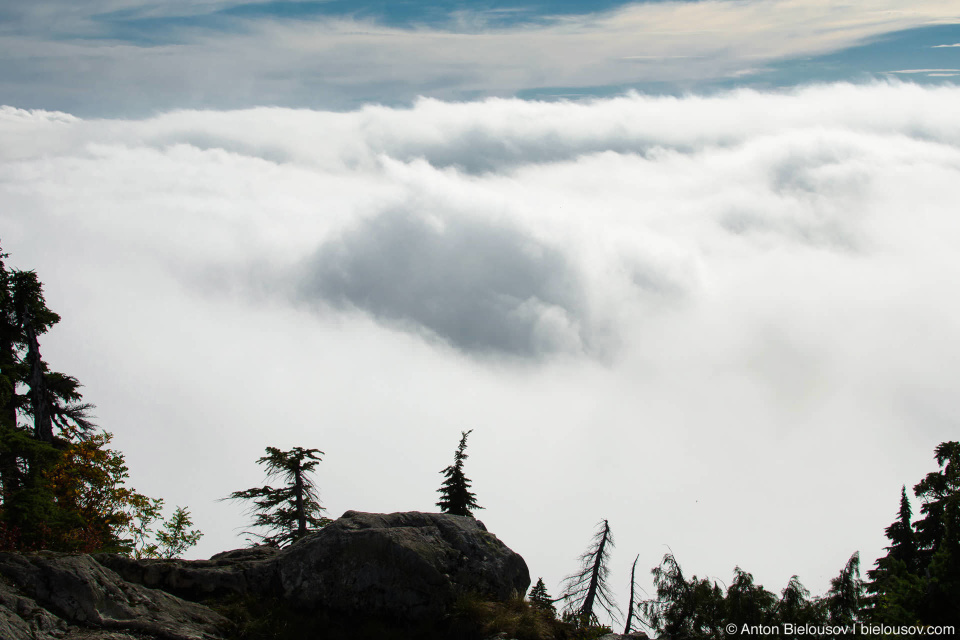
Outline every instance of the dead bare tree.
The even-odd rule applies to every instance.
[[[599,623],[594,608],[598,607],[604,611],[615,621],[618,617],[617,607],[608,589],[607,582],[609,570],[608,566],[610,551],[614,544],[608,520],[602,520],[590,546],[580,557],[581,569],[565,579],[564,590],[561,599],[565,601],[564,610],[580,627]]]
[[[635,570],[639,557],[639,553],[632,564],[630,582],[630,592],[629,603],[627,611],[627,617],[623,634],[625,635],[631,632],[632,621],[635,601],[635,589],[636,585],[635,580]]]

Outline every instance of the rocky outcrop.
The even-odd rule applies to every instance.
[[[0,640],[125,640],[136,636],[172,640],[217,640],[228,621],[199,602],[235,596],[278,602],[308,617],[377,618],[400,622],[419,623],[443,618],[460,594],[474,594],[497,601],[525,592],[531,580],[525,562],[474,518],[421,512],[374,514],[348,511],[338,520],[283,550],[261,547],[224,552],[206,560],[139,560],[110,554],[78,555],[48,553],[24,554],[0,553]]]
[[[277,556],[282,596],[302,609],[327,608],[347,613],[360,612],[411,621],[443,616],[458,595],[472,592],[497,600],[504,600],[515,594],[524,594],[531,580],[523,558],[511,550],[474,518],[442,514],[413,512],[386,514],[376,514],[348,511],[340,519],[298,542]]]
[[[195,600],[228,595],[256,595],[280,598],[303,610],[323,609],[349,614],[359,613],[412,621],[442,616],[458,595],[473,592],[500,601],[525,592],[530,583],[526,563],[474,518],[443,514],[415,512],[376,514],[347,511],[340,519],[282,551],[264,547],[226,552],[205,560],[140,560],[114,555],[96,555],[96,559],[129,581]]]
[[[0,575],[5,579],[0,591],[0,636],[6,640],[30,640],[79,637],[83,634],[75,625],[117,632],[129,631],[167,640],[216,640],[221,637],[219,628],[228,622],[205,606],[179,599],[167,593],[127,582],[89,556],[46,553],[26,554],[0,553]],[[105,639],[111,636],[122,638],[125,633],[100,635]]]

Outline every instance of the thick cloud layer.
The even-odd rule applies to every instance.
[[[199,554],[236,545],[241,509],[215,499],[263,481],[253,462],[266,446],[312,446],[328,452],[317,480],[330,511],[430,509],[461,429],[474,428],[468,466],[488,527],[519,551],[554,590],[602,517],[610,520],[625,558],[641,552],[641,566],[654,566],[669,544],[687,570],[725,580],[738,564],[776,591],[795,573],[819,592],[855,549],[869,562],[884,546],[883,529],[895,516],[900,489],[931,471],[933,446],[956,435],[960,370],[956,189],[960,181],[960,89],[896,84],[828,85],[781,93],[742,91],[712,97],[654,98],[638,95],[574,104],[495,100],[459,104],[424,99],[408,110],[372,106],[346,113],[280,109],[165,113],[146,120],[87,120],[60,113],[0,109],[0,218],[3,246],[16,266],[36,268],[63,323],[45,337],[44,353],[53,366],[82,380],[103,426],[116,433],[139,489],[191,507],[206,534]],[[614,580],[626,587],[626,562],[615,561]]]

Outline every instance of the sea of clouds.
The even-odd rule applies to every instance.
[[[612,576],[625,593],[629,562],[639,552],[641,568],[655,565],[670,546],[687,572],[727,579],[738,564],[777,593],[795,573],[817,593],[858,548],[868,567],[884,545],[883,530],[894,518],[901,484],[911,485],[933,468],[932,447],[956,436],[960,371],[960,216],[956,207],[960,170],[960,87],[880,83],[820,85],[781,92],[744,91],[678,98],[635,95],[571,103],[499,99],[459,103],[422,99],[406,109],[371,106],[348,112],[261,108],[236,111],[172,111],[141,120],[81,119],[62,113],[0,107],[0,239],[12,265],[37,270],[62,324],[45,337],[42,353],[54,368],[77,376],[130,464],[137,489],[190,507],[205,535],[198,556],[241,545],[242,506],[215,500],[264,480],[254,461],[266,445],[317,447],[327,452],[317,482],[333,517],[347,510],[430,510],[461,430],[472,429],[467,467],[489,528],[522,554],[555,596],[599,519],[608,517],[619,545]]]

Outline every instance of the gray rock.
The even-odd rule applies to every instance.
[[[63,638],[66,634],[68,627],[66,623],[37,605],[35,601],[19,593],[15,587],[0,578],[0,638],[7,640],[58,640]]]
[[[525,592],[530,583],[529,573],[523,558],[511,550],[474,518],[444,514],[412,512],[387,514],[376,514],[348,511],[339,519],[281,552],[276,558],[283,597],[306,609],[328,608],[342,612],[372,614],[408,621],[428,620],[445,614],[459,594],[473,592],[499,601]]]
[[[437,619],[447,613],[458,595],[472,592],[499,601],[525,592],[530,582],[526,563],[474,518],[431,513],[372,514],[348,511],[338,520],[282,551],[264,546],[215,554],[210,560],[138,560],[122,556],[99,554],[94,559],[127,581],[196,601],[231,595],[249,595],[282,599],[306,611],[328,610],[345,614],[377,615],[409,622]]]
[[[263,545],[243,548],[221,552],[211,556],[210,561],[222,564],[227,564],[254,561],[275,559],[280,550],[278,547]]]
[[[237,594],[277,594],[280,590],[275,561],[280,550],[270,547],[254,547],[215,554],[210,560],[152,559],[138,559],[112,554],[97,554],[93,556],[102,565],[116,572],[125,580],[151,588],[159,589],[186,599],[195,601]]]
[[[33,554],[0,553],[0,574],[7,580],[0,589],[0,631],[4,640],[43,640],[81,638],[99,639],[135,637],[140,633],[167,640],[219,640],[219,629],[228,622],[221,616],[204,606],[182,600],[164,592],[129,583],[87,555],[73,555],[42,552]],[[93,628],[88,631],[77,629],[72,624]]]

